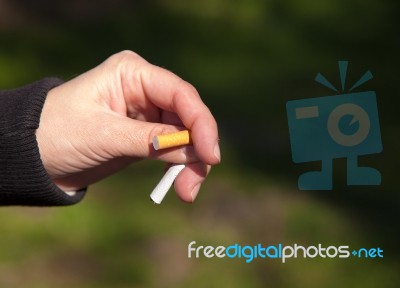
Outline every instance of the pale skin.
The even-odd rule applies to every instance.
[[[67,192],[78,190],[112,174],[132,163],[144,158],[158,159],[167,163],[187,164],[175,181],[174,188],[180,198],[186,202],[193,202],[212,165],[218,164],[221,158],[218,142],[218,133],[216,121],[194,87],[171,72],[151,64],[132,51],[123,51],[112,56],[95,68],[49,91],[41,116],[39,127],[36,134],[42,161],[49,175],[60,188]],[[164,151],[155,151],[151,146],[152,138],[156,135],[169,133],[184,129],[190,129],[193,146],[168,149]]]

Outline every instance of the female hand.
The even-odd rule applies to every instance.
[[[56,184],[65,191],[74,191],[93,183],[121,169],[134,161],[144,158],[154,158],[170,163],[188,164],[175,180],[175,189],[180,198],[187,202],[192,202],[196,197],[201,184],[209,172],[209,166],[220,163],[217,124],[210,111],[201,100],[199,95],[193,86],[166,70],[151,64],[133,52],[125,51],[114,55],[95,68],[49,91],[41,116],[40,124],[36,134],[42,160],[47,171]],[[162,151],[155,151],[151,144],[152,138],[156,135],[174,132],[183,129],[190,129],[193,145]]]

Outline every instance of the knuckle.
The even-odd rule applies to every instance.
[[[181,80],[181,88],[183,92],[187,92],[185,94],[192,97],[194,94],[197,97],[199,97],[199,94],[197,89],[190,83],[184,80]]]
[[[117,53],[111,56],[112,57],[116,59],[117,61],[121,61],[135,59],[133,60],[142,58],[136,53],[130,50],[124,50],[122,51]]]
[[[134,52],[130,50],[125,50],[114,54],[107,59],[106,62],[107,63],[114,67],[122,67],[128,63],[130,64],[136,62],[144,60],[141,56]]]

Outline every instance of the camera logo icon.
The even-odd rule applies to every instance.
[[[367,71],[346,93],[337,95],[288,101],[286,105],[290,136],[292,158],[295,163],[301,163],[315,161],[322,161],[321,171],[313,171],[302,174],[298,180],[298,186],[300,190],[332,190],[333,185],[332,174],[333,170],[332,163],[333,159],[342,158],[347,158],[347,185],[381,185],[381,175],[379,171],[371,167],[358,167],[358,156],[378,153],[382,152],[382,145],[376,96],[375,91],[355,92],[351,91],[373,78],[371,71]],[[341,81],[341,91],[345,91],[345,83],[348,61],[339,61],[339,69]],[[340,93],[322,74],[318,73],[315,80],[319,83],[335,91]]]

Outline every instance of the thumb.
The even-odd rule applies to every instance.
[[[112,156],[117,157],[121,156],[124,157],[151,158],[160,160],[171,163],[188,163],[198,161],[198,158],[194,150],[193,146],[185,146],[161,150],[154,150],[152,143],[154,136],[176,132],[186,128],[177,126],[160,123],[147,122],[129,118],[121,115],[114,115],[113,119],[108,127],[108,137],[103,137],[103,144],[106,150],[110,152]]]

